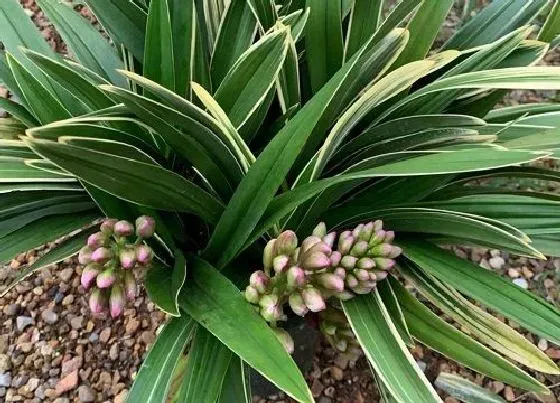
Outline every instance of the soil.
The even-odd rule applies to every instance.
[[[133,306],[129,306],[121,318],[113,320],[103,316],[94,318],[89,314],[86,295],[79,281],[81,270],[73,258],[38,272],[22,282],[0,299],[0,401],[47,402],[123,402],[146,352],[166,318],[146,297],[143,289]],[[362,358],[355,363],[344,361],[326,342],[321,342],[314,356],[312,369],[305,374],[317,403],[342,403],[379,402],[378,390],[366,360]],[[529,289],[557,305],[560,301],[560,259],[538,261],[509,255],[498,251],[476,248],[455,248],[456,254],[502,274],[518,285]],[[417,363],[432,382],[441,371],[457,373],[499,394],[508,401],[549,403],[560,401],[560,377],[533,374],[552,389],[553,394],[549,396],[537,396],[520,391],[471,371],[418,344],[412,351]],[[66,47],[33,0],[21,0],[46,39],[57,52],[67,53]],[[33,262],[49,245],[42,249],[21,254],[7,266],[0,269],[0,284],[4,284],[22,267]],[[558,94],[542,91],[514,91],[503,104],[512,105],[554,98]],[[513,323],[509,322],[555,361],[560,364],[560,347],[532,335]],[[450,35],[456,27],[458,19],[456,9],[450,16],[441,34],[442,38]],[[291,401],[282,392],[265,398],[255,397],[254,401],[259,403]],[[560,66],[560,48],[546,55],[545,64]],[[95,24],[96,20],[85,7],[79,11]],[[440,392],[446,403],[457,401]],[[7,97],[8,93],[0,87],[0,96]],[[0,285],[0,292],[6,287]]]

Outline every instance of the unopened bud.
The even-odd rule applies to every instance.
[[[344,280],[340,277],[334,274],[329,273],[325,273],[318,276],[317,281],[320,285],[329,290],[333,290],[334,291],[339,292],[343,291],[344,287]]]
[[[303,297],[299,294],[293,294],[289,296],[288,301],[290,307],[295,314],[303,317],[308,311],[308,309],[304,302]]]
[[[333,248],[336,237],[336,232],[331,232],[327,234],[322,238],[322,240],[323,242],[328,245],[331,249]]]
[[[341,300],[343,301],[347,301],[353,298],[354,298],[355,295],[352,292],[345,290],[341,292],[336,294],[335,296]]]
[[[80,249],[78,256],[78,260],[81,265],[85,265],[91,262],[91,259],[92,251],[89,247],[85,246]]]
[[[389,253],[388,257],[392,259],[394,259],[401,255],[402,251],[403,250],[399,247],[397,246],[392,246],[391,252]]]
[[[133,234],[134,232],[134,228],[133,224],[125,220],[121,220],[121,221],[116,222],[114,226],[114,231],[117,236],[123,237],[127,237]]]
[[[136,280],[132,271],[126,271],[124,274],[124,282],[125,292],[127,299],[132,301],[136,298],[137,292],[137,284]]]
[[[302,292],[302,296],[305,303],[309,310],[313,312],[319,312],[325,309],[326,305],[324,300],[321,294],[317,289],[311,287],[307,287]]]
[[[92,252],[91,256],[91,260],[97,263],[102,264],[106,263],[109,260],[113,257],[113,253],[111,249],[104,247],[100,247]]]
[[[297,266],[293,266],[288,269],[287,276],[287,283],[288,289],[292,290],[294,289],[303,287],[305,284],[305,273],[303,269]]]
[[[364,258],[359,259],[357,262],[356,267],[360,269],[369,270],[373,269],[375,266],[375,261],[371,258],[364,257]]]
[[[300,253],[304,253],[316,244],[322,241],[319,237],[311,236],[304,239],[301,245],[301,248]]]
[[[135,248],[136,259],[139,264],[145,265],[151,262],[153,256],[153,252],[151,248],[145,245],[140,245]]]
[[[355,269],[353,272],[356,278],[360,281],[368,281],[370,278],[370,274],[367,270],[359,269]]]
[[[112,287],[111,289],[109,301],[110,309],[110,313],[112,318],[116,318],[123,313],[125,304],[125,297],[124,292],[121,286],[117,284]]]
[[[101,232],[97,232],[95,233],[90,235],[87,240],[87,245],[90,249],[94,250],[104,245],[106,240],[106,239],[105,235]]]
[[[110,287],[114,284],[115,280],[116,280],[115,271],[113,268],[108,268],[97,275],[96,280],[97,287],[101,288],[102,289]]]
[[[86,291],[91,285],[96,278],[99,273],[99,269],[95,266],[90,264],[85,267],[82,272],[81,279],[81,284]]]
[[[368,249],[368,243],[365,241],[359,241],[351,248],[350,253],[353,256],[360,257],[365,255]]]
[[[155,225],[156,227],[155,221],[151,216],[144,215],[137,218],[135,222],[136,226],[136,235],[141,238],[146,239],[152,237],[155,231]]]
[[[334,266],[338,266],[341,260],[342,256],[340,252],[339,251],[335,251],[330,254],[331,265]]]
[[[289,260],[288,256],[284,255],[279,255],[274,258],[273,262],[273,266],[274,270],[276,273],[280,273],[284,271],[287,267],[289,262]]]
[[[260,270],[253,273],[250,278],[250,285],[256,289],[260,294],[264,294],[266,291],[267,287],[269,283],[269,277],[262,271]]]
[[[377,281],[385,280],[384,279],[388,277],[388,272],[386,271],[376,271],[375,274]]]
[[[392,268],[395,264],[395,261],[391,259],[379,257],[375,259],[376,264],[376,268],[382,270],[388,270]]]
[[[276,240],[275,247],[277,255],[282,255],[291,256],[297,247],[298,240],[295,232],[289,230],[281,233]]]
[[[359,238],[360,240],[365,241],[369,241],[373,233],[374,229],[374,224],[373,222],[369,222],[364,225],[364,226],[360,233]]]
[[[263,265],[265,269],[269,269],[273,267],[273,260],[275,256],[275,246],[276,240],[274,239],[269,241],[268,242],[263,253]]]
[[[374,287],[366,286],[359,286],[354,288],[353,287],[352,291],[357,294],[362,295],[368,294],[372,291]]]
[[[385,236],[384,241],[388,243],[392,242],[395,238],[395,232],[393,231],[386,231],[386,232]]]
[[[350,251],[354,243],[354,238],[351,236],[349,236],[344,238],[340,238],[338,244],[338,250],[341,254],[343,256],[347,255]]]
[[[390,244],[386,243],[382,243],[373,247],[368,250],[368,254],[371,256],[388,257],[390,253],[391,254],[392,250],[392,246]]]
[[[358,258],[351,256],[347,255],[342,258],[340,262],[340,265],[346,269],[353,269],[356,264],[358,260]]]
[[[278,297],[275,295],[265,295],[260,299],[259,304],[261,307],[260,313],[263,318],[268,322],[276,322],[282,317],[282,313],[281,308],[278,304]]]
[[[134,266],[136,262],[136,251],[133,249],[125,249],[120,252],[119,257],[121,267],[126,270],[128,269],[132,269]]]
[[[292,338],[289,333],[288,333],[284,330],[280,328],[273,328],[274,333],[276,336],[278,340],[289,354],[292,354],[294,350],[294,342]]]
[[[333,272],[335,275],[343,279],[344,279],[346,275],[346,271],[345,269],[341,267],[337,267]]]
[[[386,233],[387,232],[381,229],[377,231],[376,231],[370,239],[369,243],[369,247],[372,247],[376,245],[385,241]]]
[[[326,226],[324,222],[320,222],[314,229],[312,233],[312,235],[319,238],[323,238],[327,233],[327,231]]]
[[[358,286],[359,282],[357,278],[353,275],[348,274],[346,278],[346,282],[348,286],[349,287],[353,289],[354,288]]]
[[[331,262],[329,258],[322,252],[315,252],[308,254],[306,254],[303,260],[302,265],[305,270],[320,270],[330,266]]]
[[[101,289],[95,288],[90,295],[89,302],[89,306],[92,313],[97,314],[102,312],[107,305],[107,299],[106,295]]]
[[[248,302],[253,304],[257,304],[259,301],[259,294],[257,290],[252,286],[247,286],[245,292],[245,297]]]
[[[361,232],[364,227],[364,225],[365,224],[361,223],[353,230],[352,231],[352,236],[356,239],[358,239]]]
[[[111,235],[113,233],[115,224],[119,221],[115,219],[107,219],[102,222],[100,226],[100,230],[103,234],[107,235]]]

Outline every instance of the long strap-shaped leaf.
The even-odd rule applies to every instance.
[[[401,242],[405,255],[423,269],[453,287],[479,301],[485,305],[509,317],[528,329],[556,343],[560,342],[560,313],[556,308],[530,292],[519,287],[491,272],[462,259],[427,242],[407,240]]]
[[[538,39],[541,41],[550,42],[554,40],[560,33],[560,1],[556,0],[555,1],[544,25],[539,33]]]
[[[171,20],[168,4],[168,0],[154,0],[150,2],[147,21],[145,50],[144,57],[144,76],[154,81],[171,90],[175,90],[175,67]]]
[[[250,380],[250,369],[245,362],[242,361],[235,353],[232,358],[222,386],[222,390],[220,396],[219,403],[228,403],[232,402],[241,403],[252,403],[252,398]]]
[[[188,357],[187,368],[182,381],[182,385],[177,395],[178,401],[185,403],[216,402],[219,398],[223,383],[233,355],[231,351],[206,329],[198,325],[194,339],[190,347]]]
[[[220,274],[217,270],[201,259],[193,257],[189,265],[192,278],[187,281],[179,297],[179,305],[184,310],[245,361],[293,398],[302,403],[312,403],[313,399],[303,377],[292,359],[279,342],[270,328],[266,323],[243,298],[238,289],[225,277]]]
[[[434,385],[443,390],[451,396],[467,403],[504,403],[507,402],[496,394],[466,379],[454,374],[442,372],[435,381]]]
[[[406,322],[413,336],[421,342],[433,349],[481,373],[510,384],[529,390],[539,392],[546,392],[546,387],[523,371],[468,336],[460,332],[453,326],[447,323],[412,296],[396,279],[390,277],[389,281],[396,294],[405,317]],[[387,287],[384,282],[380,287]]]
[[[419,402],[427,403],[432,402],[441,402],[441,400],[422,372],[418,367],[399,335],[378,293],[377,292],[367,295],[361,295],[351,300],[342,303],[344,311],[360,344],[370,363],[395,400],[400,403]]]
[[[256,17],[259,24],[262,32],[268,31],[276,22],[278,18],[275,4],[274,0],[247,0],[248,3],[253,13]]]
[[[169,0],[168,3],[170,15],[172,35],[175,82],[175,91],[181,96],[190,99],[190,83],[192,79],[194,71],[194,61],[196,33],[196,13],[194,0]]]
[[[87,0],[88,5],[115,42],[119,44],[124,44],[127,49],[130,50],[136,59],[142,62],[144,57],[144,41],[145,37],[147,16],[146,12],[129,0]]]
[[[58,0],[39,0],[38,4],[48,17],[69,47],[72,53],[81,64],[102,76],[108,79],[116,85],[121,86],[126,86],[126,81],[118,74],[117,69],[122,69],[123,65],[116,50],[89,21],[73,10],[70,5],[62,3]]]
[[[175,368],[187,343],[191,339],[193,332],[197,325],[195,321],[187,315],[183,313],[181,317],[173,318],[167,323],[157,338],[155,343],[151,348],[135,379],[133,386],[127,395],[127,402],[133,403],[137,402],[154,403],[162,403],[166,402],[168,390],[172,380],[172,375]]]
[[[384,0],[355,0],[353,6],[349,24],[345,52],[345,59],[348,60],[356,51],[360,49],[377,30],[379,25],[383,10]]]
[[[72,173],[83,180],[125,200],[163,210],[193,212],[209,222],[217,222],[223,208],[222,204],[212,196],[181,176],[156,165],[142,163],[79,147],[39,140],[27,140],[33,150],[67,171]]]

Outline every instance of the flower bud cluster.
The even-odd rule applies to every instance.
[[[325,223],[320,223],[309,237],[305,238],[299,247],[296,235],[293,231],[285,231],[266,245],[263,256],[263,270],[258,270],[251,275],[249,285],[245,291],[246,300],[256,306],[261,316],[275,328],[278,321],[286,320],[284,309],[286,302],[295,314],[303,317],[309,312],[323,312],[327,307],[326,301],[330,298],[345,300],[351,299],[357,294],[367,294],[375,288],[377,282],[386,278],[389,270],[395,265],[395,258],[400,255],[402,249],[391,244],[395,236],[394,232],[384,230],[381,220],[358,225],[354,230],[342,232],[338,238],[335,232],[327,233]]]
[[[92,313],[97,314],[108,309],[113,318],[119,316],[124,310],[126,300],[134,300],[137,293],[137,283],[133,271],[137,267],[150,265],[153,255],[152,250],[142,241],[153,236],[155,229],[155,222],[153,218],[148,216],[141,216],[136,220],[135,225],[127,221],[114,219],[106,219],[100,226],[100,231],[89,236],[86,245],[79,252],[78,259],[80,264],[84,266],[82,272],[81,283],[85,290],[92,288],[89,300],[89,305]],[[130,242],[130,237],[136,235],[135,242]]]

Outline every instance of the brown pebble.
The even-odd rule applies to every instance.
[[[78,370],[75,370],[63,378],[57,383],[55,388],[57,395],[61,395],[61,394],[74,389],[78,386],[79,377],[78,374]]]

